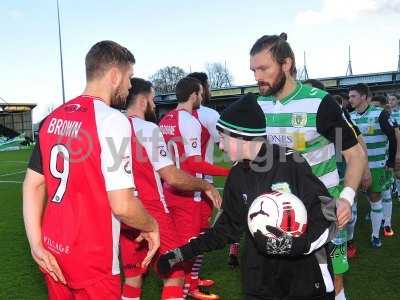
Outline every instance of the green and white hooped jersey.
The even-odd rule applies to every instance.
[[[382,108],[375,107],[370,105],[367,110],[362,115],[354,111],[350,114],[353,122],[357,125],[360,130],[362,134],[367,147],[368,157],[368,164],[370,169],[383,168],[385,167],[387,158],[388,140],[387,136],[382,132],[379,122],[379,117],[383,110]]]
[[[266,116],[267,132],[269,142],[294,149],[302,154],[311,167],[314,174],[322,181],[329,191],[332,197],[338,198],[340,192],[339,185],[339,177],[336,164],[335,148],[334,144],[317,132],[316,123],[317,112],[320,105],[327,93],[321,90],[298,83],[296,89],[289,95],[280,101],[271,96],[267,97],[261,96],[258,98],[258,102]]]
[[[400,111],[398,107],[397,109],[392,111],[391,113],[391,117],[395,122],[396,120],[397,124],[400,124]]]

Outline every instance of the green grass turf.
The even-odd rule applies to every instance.
[[[25,237],[22,216],[21,184],[16,182],[22,182],[24,175],[23,171],[29,158],[30,149],[10,152],[0,152],[0,256],[1,260],[0,281],[0,299],[25,299],[34,300],[46,299],[46,290],[40,273],[30,255],[29,246]],[[359,256],[351,261],[351,267],[346,276],[345,283],[347,299],[367,300],[385,299],[389,300],[400,299],[400,245],[398,236],[383,240],[383,247],[379,250],[372,249],[369,244],[370,224],[364,221],[364,217],[367,213],[368,205],[365,199],[360,199],[359,204],[359,217],[357,225],[356,240],[359,247]],[[227,265],[227,247],[225,249],[206,254],[202,272],[203,277],[216,279],[216,285],[210,290],[220,295],[222,299],[236,300],[241,298],[240,274],[238,270],[232,271]],[[151,273],[145,281],[142,299],[159,299],[161,288],[161,282]],[[393,226],[395,230],[399,228],[399,216],[400,204],[397,199],[393,201]],[[216,185],[221,187],[224,179],[216,178]],[[221,161],[219,153],[217,157]]]

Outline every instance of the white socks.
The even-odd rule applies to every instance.
[[[383,211],[382,200],[380,200],[376,202],[370,202],[371,210],[370,214],[371,218],[372,228],[372,235],[377,238],[379,238],[379,234],[381,225],[383,218]]]
[[[390,189],[386,190],[382,193],[382,199],[383,213],[384,219],[385,221],[384,226],[391,226],[392,207],[392,199]]]
[[[335,296],[335,300],[346,300],[345,294],[344,292],[344,288]]]

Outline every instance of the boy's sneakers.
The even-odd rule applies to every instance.
[[[371,239],[371,243],[373,248],[377,249],[381,247],[382,245],[381,241],[379,237],[376,237],[372,236]]]

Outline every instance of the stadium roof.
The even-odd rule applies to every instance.
[[[38,105],[34,103],[6,103],[0,102],[0,113],[6,113],[21,112],[30,111]]]

